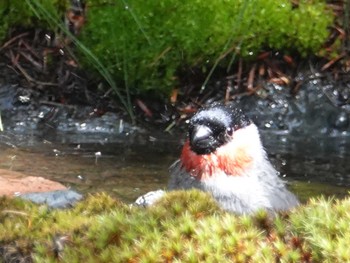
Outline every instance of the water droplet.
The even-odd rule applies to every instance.
[[[151,136],[149,136],[149,141],[151,142],[155,142],[157,139],[155,137]]]
[[[56,157],[60,154],[60,151],[56,149],[53,149],[53,151]]]
[[[124,130],[124,126],[123,119],[120,119],[119,124],[119,130],[118,128],[119,133],[122,133]]]

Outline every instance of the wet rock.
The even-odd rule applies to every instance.
[[[323,83],[319,78],[305,83],[295,97],[291,95],[288,88],[284,88],[275,84],[270,84],[260,91],[257,96],[244,97],[236,103],[253,119],[260,129],[267,130],[276,133],[283,133],[296,136],[303,136],[307,135],[318,136],[350,136],[349,123],[349,110],[344,103],[344,100],[340,101],[339,94],[342,90],[338,90],[334,85]],[[345,95],[340,97],[344,98]]]
[[[53,102],[44,94],[40,94],[34,90],[25,89],[17,85],[3,84],[0,83],[0,104],[1,118],[5,132],[17,134],[18,135],[35,137],[49,141],[60,141],[64,143],[81,143],[98,142],[102,140],[123,142],[128,137],[143,130],[130,124],[122,113],[104,111],[100,112],[96,107],[87,105],[70,105],[61,103]]]
[[[350,121],[349,119],[349,115],[348,113],[344,111],[340,111],[340,112],[335,113],[330,116],[330,123],[331,127],[333,127],[338,130],[346,130],[349,126]]]
[[[30,192],[45,192],[59,190],[66,190],[67,188],[63,185],[57,182],[52,181],[41,177],[27,176],[24,174],[17,172],[1,169],[0,170],[0,195],[5,195],[14,196]]]
[[[134,203],[135,205],[143,207],[147,207],[150,206],[156,202],[162,197],[164,196],[166,192],[162,190],[157,190],[146,193],[146,194],[139,197],[137,199]]]
[[[74,191],[68,189],[63,185],[57,182],[52,181],[41,177],[30,176],[17,172],[1,169],[0,170],[0,195],[14,196],[18,196],[27,200],[30,200],[36,203],[45,204],[53,208],[62,208],[72,206],[74,203],[82,198],[82,196]]]
[[[21,195],[20,197],[24,199],[29,200],[35,203],[42,204],[47,204],[49,207],[54,208],[65,208],[73,206],[76,202],[82,199],[82,195],[72,190],[65,190],[55,191],[40,193],[29,193]]]

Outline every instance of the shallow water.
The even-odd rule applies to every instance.
[[[58,181],[84,193],[105,191],[127,202],[132,202],[140,195],[148,191],[166,187],[168,178],[168,166],[178,158],[184,137],[181,133],[173,135],[159,131],[147,132],[123,121],[123,115],[109,112],[101,116],[96,115],[94,107],[84,106],[73,106],[45,103],[32,99],[30,104],[21,102],[21,88],[16,85],[6,85],[1,88],[0,101],[1,117],[6,132],[0,134],[0,168],[10,169],[30,175],[41,176]],[[294,191],[303,200],[307,200],[310,196],[325,195],[345,196],[350,188],[350,108],[348,78],[339,81],[325,79],[319,74],[301,73],[302,85],[296,96],[291,96],[289,90],[275,84],[267,84],[265,88],[259,90],[257,96],[238,96],[232,103],[243,110],[257,125],[261,132],[264,144],[271,160]],[[162,115],[160,124],[179,118],[170,111],[165,111],[168,115]],[[226,81],[221,84],[226,89]]]
[[[128,202],[134,201],[135,198],[145,192],[160,188],[165,188],[167,179],[167,169],[174,157],[169,153],[161,153],[151,145],[148,149],[140,145],[107,144],[102,146],[100,144],[68,145],[61,144],[49,145],[44,144],[33,147],[26,147],[10,148],[4,145],[0,149],[0,168],[7,169],[24,173],[28,175],[40,176],[57,181],[78,191],[84,193],[89,193],[103,191],[107,192],[116,197]]]
[[[22,172],[28,175],[40,176],[60,182],[82,193],[90,193],[104,191],[126,202],[132,202],[140,195],[152,190],[166,188],[168,177],[168,167],[178,156],[181,149],[181,136],[165,134],[154,136],[144,134],[138,138],[118,140],[114,141],[102,137],[95,143],[74,143],[64,136],[54,142],[46,139],[33,137],[19,140],[16,136],[8,139],[0,145],[0,168]],[[341,152],[334,142],[329,143],[334,149],[325,146],[318,140],[314,143],[288,139],[292,137],[267,133],[262,133],[265,146],[273,163],[288,182],[292,190],[304,201],[313,196],[323,195],[341,197],[345,197],[350,186],[350,159],[346,144],[340,143],[345,147]]]

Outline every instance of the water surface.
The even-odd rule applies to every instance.
[[[90,140],[80,140],[85,142],[74,143],[71,138],[62,136],[60,140],[50,140],[34,137],[18,140],[17,136],[1,140],[0,149],[0,168],[22,172],[28,175],[40,176],[60,182],[84,194],[104,191],[126,202],[132,202],[140,195],[152,190],[166,188],[168,177],[168,167],[178,158],[183,140],[183,136],[162,133],[158,136],[152,136],[145,134],[135,139],[126,138],[112,142],[102,136],[99,140],[94,139],[95,143],[86,142]],[[317,144],[313,143],[300,142],[300,140],[291,140],[289,136],[263,133],[263,140],[272,162],[288,182],[291,188],[302,200],[306,200],[310,197],[321,195],[341,197],[346,196],[350,185],[350,160],[347,146],[340,142],[345,148],[340,150],[334,141],[329,143],[333,148],[324,149],[319,140]]]

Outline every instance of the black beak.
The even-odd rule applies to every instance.
[[[191,149],[198,154],[207,154],[212,152],[213,150],[212,148],[214,139],[212,130],[206,126],[202,125],[197,125],[195,126],[194,126],[189,135]]]

